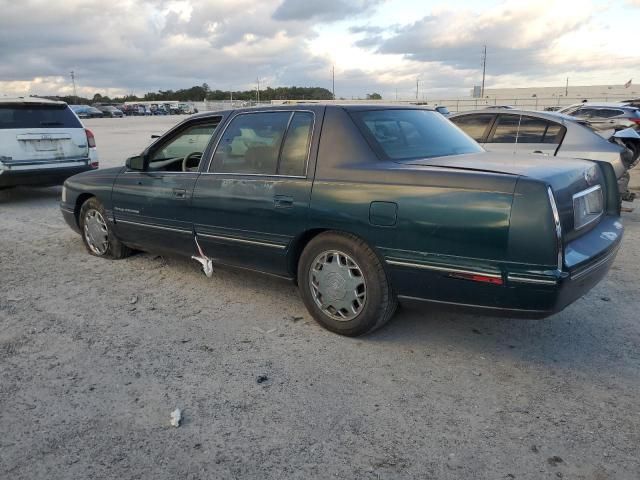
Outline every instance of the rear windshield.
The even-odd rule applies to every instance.
[[[352,113],[354,118],[370,141],[377,145],[388,158],[394,160],[402,160],[445,156],[479,152],[484,151],[477,143],[437,112],[422,110],[399,109],[393,110],[357,111]]]
[[[82,126],[77,118],[70,109],[65,105],[0,105],[0,129],[46,128],[82,128]]]

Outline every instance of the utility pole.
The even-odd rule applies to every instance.
[[[398,90],[396,87],[395,92],[395,99],[397,102],[398,98]]]
[[[482,65],[483,69],[482,80],[481,93],[481,97],[484,98],[485,84],[486,64],[486,59],[487,53],[486,44],[484,47],[482,59]]]
[[[257,78],[257,86],[256,93],[257,103],[259,103],[260,99],[259,95],[260,89],[260,81],[258,76]]]
[[[75,74],[73,70],[70,73],[71,80],[72,80],[74,96],[74,100],[77,104],[77,96],[75,80]]]
[[[565,95],[565,99],[568,95],[568,89],[569,79],[567,76],[566,80]]]
[[[233,92],[231,89],[230,94],[230,102],[232,108],[233,105]]]
[[[418,75],[416,81],[416,101],[420,100],[419,99],[419,87],[420,75]]]
[[[336,98],[335,93],[335,65],[333,65],[332,68],[332,95],[334,102]]]

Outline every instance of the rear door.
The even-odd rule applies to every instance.
[[[520,121],[515,151],[518,153],[533,153],[554,156],[566,130],[565,127],[555,122],[551,122],[544,119],[522,115]]]
[[[0,103],[0,161],[5,165],[17,170],[22,168],[45,168],[49,166],[73,166],[76,162],[87,161],[89,149],[86,134],[82,125],[76,116],[66,104],[40,104],[28,103],[4,104]]]
[[[208,171],[199,177],[193,195],[192,211],[197,237],[206,254],[223,262],[288,276],[287,250],[291,242],[306,226],[315,164],[314,159],[324,109],[315,108],[308,110],[245,112],[233,117],[220,137]]]

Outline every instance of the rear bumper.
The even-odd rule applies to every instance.
[[[4,164],[0,166],[0,187],[6,187],[23,185],[28,186],[44,186],[61,185],[68,177],[94,169],[90,165],[90,160],[88,159],[81,162],[64,162],[63,167],[54,163],[42,163],[31,165],[26,168],[21,164],[17,169],[15,165]]]
[[[482,283],[456,277],[455,268],[437,267],[396,262],[386,259],[392,283],[401,301],[424,301],[455,306],[495,315],[528,318],[544,318],[564,309],[584,295],[604,278],[614,262],[622,240],[623,228],[618,217],[607,216],[591,231],[565,246],[565,264],[562,272],[555,270],[529,270],[506,264],[492,274],[501,279],[502,285]],[[480,276],[485,272],[475,272]]]

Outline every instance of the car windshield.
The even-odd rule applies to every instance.
[[[437,112],[424,110],[400,109],[390,110],[373,110],[352,112],[354,117],[370,140],[377,144],[386,156],[393,160],[402,160],[446,156],[479,152],[484,151],[477,143]]]
[[[15,105],[0,106],[0,129],[40,128],[44,127],[61,128],[81,128],[81,124],[71,110],[65,105],[47,105],[19,104]]]

